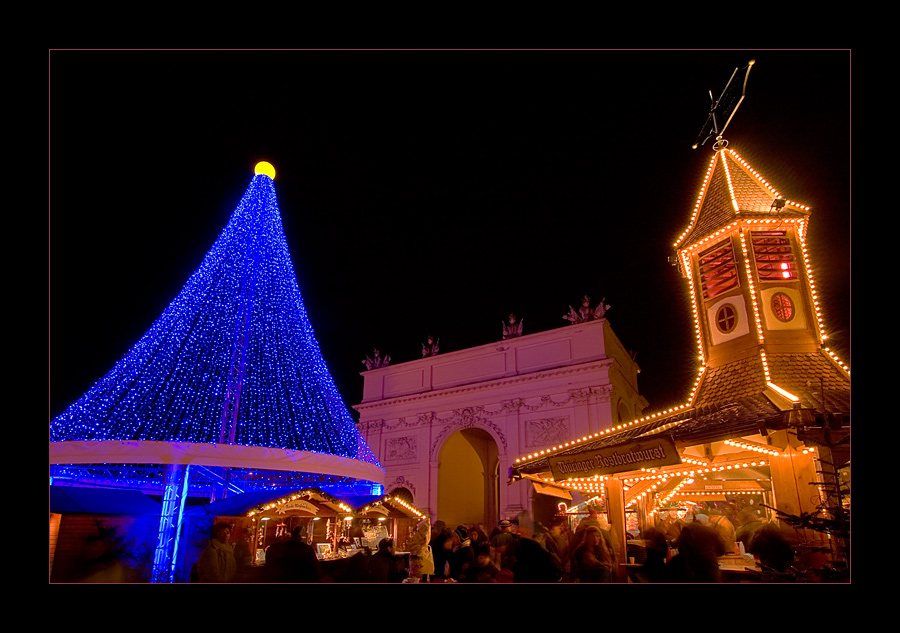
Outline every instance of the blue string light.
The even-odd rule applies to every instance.
[[[304,307],[284,233],[272,178],[255,174],[231,218],[195,273],[150,329],[118,363],[76,402],[51,422],[50,441],[101,440],[146,440],[218,444],[226,426],[226,443],[318,452],[379,464],[360,435],[326,365]],[[237,415],[222,416],[229,401]]]

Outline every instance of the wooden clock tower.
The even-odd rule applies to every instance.
[[[839,379],[842,367],[822,350],[826,337],[806,245],[810,208],[786,199],[733,150],[721,148],[714,152],[689,225],[675,243],[677,266],[689,284],[701,363],[705,368],[690,397],[694,406],[717,396],[716,387],[735,389],[735,370],[756,385],[775,392],[807,391],[795,384],[804,367],[833,365],[833,378]],[[713,378],[727,370],[731,378],[726,386]]]
[[[822,320],[815,283],[806,245],[810,208],[785,198],[734,150],[730,150],[722,135],[744,97],[749,72],[755,62],[751,60],[741,72],[737,68],[719,98],[715,101],[695,147],[714,137],[714,152],[687,227],[674,243],[676,263],[689,285],[702,370],[690,396],[690,406],[698,407],[761,393],[780,408],[804,408],[824,413],[830,410],[827,393],[836,394],[840,411],[849,400],[849,370],[823,346],[827,337]]]

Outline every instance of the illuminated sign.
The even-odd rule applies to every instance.
[[[574,478],[602,475],[680,464],[681,460],[673,442],[667,438],[659,437],[636,443],[549,458],[550,469],[556,481]]]
[[[288,502],[277,508],[276,512],[280,514],[284,514],[288,511],[297,510],[311,513],[312,514],[318,514],[318,507],[308,501],[296,499]]]

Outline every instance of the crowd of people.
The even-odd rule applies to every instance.
[[[377,552],[353,558],[354,569],[346,576],[354,582],[389,583],[413,582],[510,583],[609,583],[618,581],[619,562],[615,540],[605,516],[592,509],[573,531],[566,517],[555,517],[545,524],[534,521],[524,512],[513,520],[502,520],[489,533],[483,524],[449,526],[439,520],[432,524],[426,519],[420,522],[403,545],[406,556],[397,555],[393,538],[381,539]],[[633,582],[659,583],[722,582],[718,558],[729,551],[730,543],[746,543],[746,550],[756,555],[765,566],[781,571],[792,561],[793,553],[777,526],[749,516],[726,538],[707,522],[695,521],[679,524],[675,536],[650,526],[641,535],[643,559],[637,568],[632,567],[629,579]],[[312,547],[305,542],[301,528],[297,527],[288,539],[268,547],[263,579],[268,582],[320,583],[326,577]],[[199,582],[239,582],[246,558],[228,544],[230,529],[227,524],[216,524],[210,544],[201,554],[196,567]]]
[[[425,556],[431,555],[432,562],[421,575],[421,581],[429,582],[498,583],[610,582],[614,580],[617,560],[609,527],[594,510],[573,532],[565,517],[555,517],[545,524],[532,521],[528,513],[522,513],[513,521],[503,520],[489,532],[480,524],[449,526],[439,520],[431,528],[431,538]]]

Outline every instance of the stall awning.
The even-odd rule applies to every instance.
[[[258,490],[230,496],[206,505],[193,507],[185,513],[207,513],[213,516],[239,516],[252,512],[259,512],[268,507],[272,507],[272,511],[276,512],[275,507],[289,503],[292,498],[302,498],[329,513],[339,514],[344,513],[350,514],[352,509],[344,504],[338,499],[316,488],[306,488],[286,492],[282,490]]]
[[[565,488],[544,482],[540,482],[532,480],[534,491],[538,493],[563,499],[568,501],[572,501],[572,496],[569,490]]]

